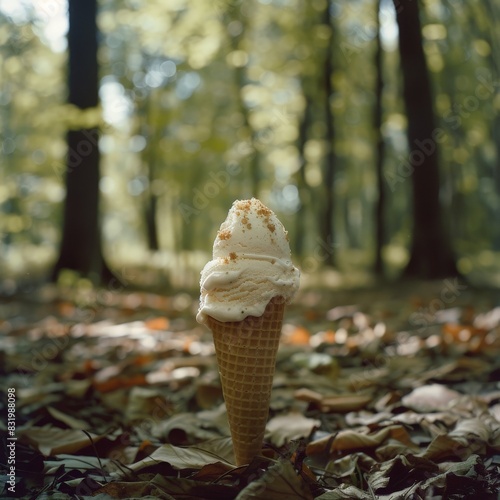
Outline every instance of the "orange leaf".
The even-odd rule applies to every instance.
[[[314,483],[317,481],[317,477],[315,475],[307,465],[302,463],[301,467],[301,471],[300,471],[303,478],[305,477]]]
[[[298,345],[309,345],[311,333],[304,327],[298,326],[291,331],[286,337],[285,341],[287,344]]]
[[[60,315],[66,317],[72,316],[74,314],[75,310],[75,306],[73,303],[66,301],[62,301],[57,304],[57,308]]]
[[[109,392],[122,388],[132,387],[138,385],[147,385],[147,383],[145,375],[140,374],[128,378],[122,377],[118,377],[107,380],[102,382],[94,381],[93,385],[95,389],[102,393]]]
[[[144,354],[136,356],[131,363],[136,366],[142,366],[147,365],[151,363],[155,360],[154,356],[150,354]]]
[[[138,451],[142,451],[147,448],[151,446],[152,446],[152,442],[146,439],[147,440],[142,441],[139,447]]]
[[[157,318],[152,318],[145,321],[145,325],[148,329],[153,330],[167,330],[169,326],[169,319],[165,317],[155,317]]]

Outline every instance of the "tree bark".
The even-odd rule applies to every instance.
[[[145,215],[148,249],[152,251],[157,251],[160,249],[159,242],[157,227],[157,215],[158,197],[154,193],[149,190],[147,197],[145,209]]]
[[[374,61],[376,74],[375,89],[375,97],[374,120],[373,124],[376,144],[376,167],[377,189],[378,196],[375,209],[375,262],[374,269],[376,274],[383,275],[384,271],[382,254],[382,250],[385,243],[385,228],[384,224],[385,220],[384,214],[385,210],[385,186],[383,172],[383,168],[385,153],[385,145],[381,129],[382,125],[383,105],[382,101],[383,95],[383,64],[382,60],[383,52],[380,33],[380,14],[381,0],[376,0],[376,36],[375,40],[376,44]]]
[[[394,0],[399,31],[399,49],[403,80],[403,92],[408,122],[409,163],[411,167],[411,173],[413,192],[413,228],[409,262],[404,272],[404,277],[418,277],[424,279],[435,279],[458,274],[452,253],[449,239],[443,228],[439,195],[440,187],[437,145],[433,135],[435,126],[431,85],[423,47],[419,14],[418,0]]]
[[[243,118],[244,127],[248,132],[248,145],[250,152],[244,163],[248,162],[247,169],[249,173],[249,188],[251,196],[259,198],[261,188],[262,174],[260,168],[260,152],[257,146],[258,140],[258,135],[250,123],[250,112],[244,101],[243,94],[243,88],[247,82],[246,65],[236,65],[234,69],[234,79],[237,95],[237,103],[239,111]],[[237,34],[229,34],[231,47],[233,51],[241,50],[245,51],[244,40],[248,27],[248,18],[240,13],[239,9],[235,9],[233,5],[229,2],[227,6],[226,16],[228,24],[235,21],[241,23],[241,31]]]
[[[326,139],[326,153],[323,178],[324,182],[324,205],[322,223],[320,230],[321,237],[323,241],[329,248],[333,247],[334,241],[334,189],[335,167],[335,155],[334,148],[335,134],[334,119],[331,107],[330,100],[333,94],[332,77],[333,70],[332,59],[332,47],[333,29],[330,12],[331,0],[327,2],[323,17],[323,23],[329,27],[331,31],[331,38],[326,48],[323,66],[323,88],[325,117]],[[333,252],[327,252],[324,264],[333,266],[335,261]]]
[[[307,140],[307,135],[311,120],[312,106],[312,101],[307,92],[305,80],[302,83],[305,101],[305,108],[299,126],[299,132],[297,142],[298,153],[300,160],[300,166],[296,175],[296,179],[300,202],[300,206],[295,216],[295,228],[294,251],[295,255],[300,259],[304,256],[304,244],[306,240],[306,220],[305,222],[306,213],[305,208],[310,200],[308,188],[305,175],[306,162],[305,155],[305,147]]]
[[[493,75],[493,80],[498,82],[500,78],[500,42],[497,31],[500,21],[500,9],[497,3],[486,1],[478,5],[486,9],[486,13],[490,20],[490,33],[487,38],[491,48],[488,58]],[[496,220],[500,220],[500,189],[500,117],[498,112],[495,112],[491,128],[491,135],[496,152],[496,159],[493,168],[492,174],[497,200],[496,206],[492,211]],[[500,251],[500,228],[497,223],[493,229],[492,244],[493,250]],[[490,101],[494,102],[499,98],[500,90],[497,84]],[[474,15],[472,6],[468,5],[472,15]]]
[[[152,251],[156,251],[160,250],[157,220],[158,197],[154,190],[154,182],[156,179],[156,175],[158,159],[158,149],[161,138],[161,129],[155,115],[154,106],[152,102],[154,96],[150,92],[146,98],[144,115],[143,132],[144,136],[150,139],[142,154],[143,166],[147,174],[148,184],[144,194],[144,212],[148,249]]]
[[[66,269],[74,270],[83,276],[91,278],[95,283],[104,283],[115,278],[105,263],[101,251],[101,241],[99,225],[99,168],[100,156],[98,144],[99,132],[97,128],[69,130],[67,137],[68,150],[66,164],[66,196],[64,204],[64,215],[62,237],[59,256],[52,273],[52,279],[56,281],[61,270]],[[68,102],[82,110],[96,107],[98,103],[98,91],[97,28],[96,24],[97,4],[96,0],[69,0],[69,30],[68,34],[69,68],[68,82],[69,88]]]

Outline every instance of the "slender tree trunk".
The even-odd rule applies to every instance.
[[[447,276],[458,275],[448,237],[443,228],[439,195],[440,188],[437,145],[433,135],[435,127],[430,79],[423,49],[418,0],[394,0],[399,31],[399,48],[402,71],[404,100],[408,119],[408,142],[410,151],[409,162],[413,169],[411,176],[413,189],[413,237],[410,250],[410,259],[403,275],[409,277],[417,277],[425,279],[435,279]]]
[[[305,147],[307,140],[307,133],[310,123],[312,108],[312,102],[307,94],[307,90],[303,88],[304,95],[306,104],[302,118],[299,125],[299,131],[297,143],[298,153],[300,160],[300,166],[296,176],[296,180],[300,203],[300,207],[295,217],[295,229],[294,252],[300,260],[304,255],[304,246],[306,230],[305,218],[306,214],[304,207],[309,203],[309,192],[305,176],[305,169],[306,165],[305,154]],[[306,85],[303,80],[303,87]]]
[[[150,92],[146,98],[144,118],[145,122],[143,125],[144,135],[149,138],[148,143],[143,154],[144,169],[146,170],[148,181],[148,186],[144,194],[144,212],[148,249],[152,251],[159,251],[159,241],[157,223],[157,217],[158,197],[154,190],[154,182],[156,177],[157,151],[161,137],[161,128],[158,124],[155,115],[154,107],[151,102],[154,96]]]
[[[64,205],[64,217],[62,239],[59,258],[53,270],[52,279],[56,281],[61,269],[74,270],[98,283],[103,283],[115,278],[105,263],[102,255],[99,225],[99,166],[100,156],[98,144],[99,133],[97,128],[69,130],[67,137],[68,148],[66,178],[66,197]],[[69,59],[69,103],[83,109],[96,107],[98,103],[97,29],[96,22],[97,7],[96,0],[69,0],[69,28],[68,37]]]
[[[491,1],[480,2],[479,5],[486,9],[486,13],[490,21],[490,32],[488,39],[491,49],[488,59],[494,76],[493,80],[498,83],[500,79],[500,41],[498,35],[498,27],[500,24],[500,8],[497,2]],[[491,128],[491,134],[496,153],[496,159],[492,174],[497,198],[497,203],[494,209],[494,216],[498,222],[500,219],[500,116],[497,111],[494,116]],[[492,246],[495,251],[500,251],[500,228],[498,223],[493,229]],[[500,90],[497,84],[491,96],[491,102],[497,101],[500,95]],[[468,9],[472,10],[471,4]]]
[[[329,0],[324,11],[323,23],[327,25],[331,31],[331,37],[325,52],[325,56],[323,66],[323,88],[326,132],[326,154],[324,168],[324,205],[322,223],[320,230],[321,237],[323,241],[328,247],[332,247],[334,243],[334,189],[335,167],[335,156],[334,147],[335,135],[334,120],[330,100],[333,94],[332,78],[333,68],[332,61],[333,33],[333,29],[330,12],[331,0]],[[324,263],[328,265],[334,265],[335,263],[333,252],[327,252],[326,259]]]
[[[151,190],[151,185],[154,180],[153,167],[151,164],[148,169],[149,181],[149,187],[147,193],[147,197],[145,210],[146,226],[146,230],[148,238],[148,248],[154,252],[158,251],[160,249],[160,245],[158,235],[158,229],[156,223],[156,216],[158,209],[158,196]]]
[[[250,176],[250,186],[251,196],[259,197],[261,185],[260,159],[260,155],[259,151],[256,147],[257,139],[257,135],[250,122],[250,113],[243,99],[242,90],[246,83],[246,70],[244,65],[237,65],[234,69],[234,77],[237,93],[237,101],[239,110],[243,118],[244,125],[249,134],[248,140],[248,144],[251,150],[248,160],[248,168]],[[238,34],[232,35],[230,40],[233,51],[244,50],[243,42],[247,28],[248,20],[243,16],[228,2],[226,15],[228,22],[235,21],[241,23],[241,30]]]
[[[239,108],[244,120],[244,124],[250,135],[249,139],[249,143],[251,150],[250,156],[248,160],[249,164],[251,195],[257,198],[259,197],[261,181],[261,176],[259,164],[259,157],[260,153],[256,147],[256,134],[250,122],[250,115],[242,96],[242,89],[245,84],[245,71],[244,67],[235,67],[235,78],[238,91],[238,98]]]
[[[385,185],[383,173],[383,168],[385,153],[385,145],[382,133],[383,95],[383,52],[380,33],[380,14],[381,0],[376,0],[376,36],[375,40],[376,44],[374,61],[376,74],[375,89],[374,128],[376,147],[376,167],[377,189],[378,196],[375,209],[375,262],[374,269],[377,275],[384,275],[384,269],[382,255],[382,250],[385,243],[385,219],[384,215],[385,209]]]

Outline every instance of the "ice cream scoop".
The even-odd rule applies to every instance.
[[[198,321],[207,325],[212,331],[235,456],[237,466],[248,464],[261,451],[269,409],[272,385],[285,305],[291,300],[299,286],[299,271],[293,265],[286,231],[273,212],[258,200],[235,200],[217,235],[213,249],[213,259],[202,269],[200,307],[197,317]]]
[[[246,316],[261,316],[270,300],[276,296],[282,296],[287,304],[298,290],[300,273],[292,263],[289,243],[286,230],[273,212],[257,199],[253,198],[249,200],[238,200],[234,202],[225,221],[221,225],[213,246],[213,258],[202,270],[200,283],[201,287],[200,306],[197,319],[201,323],[206,323],[208,315],[222,322],[243,320]]]

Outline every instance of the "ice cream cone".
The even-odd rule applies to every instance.
[[[261,454],[263,439],[269,411],[269,406],[277,353],[281,332],[285,301],[284,297],[274,297],[267,305],[263,315],[259,317],[249,316],[242,321],[222,322],[208,316],[207,325],[212,330],[223,391],[233,443],[236,462],[238,466],[250,463],[255,456]]]

